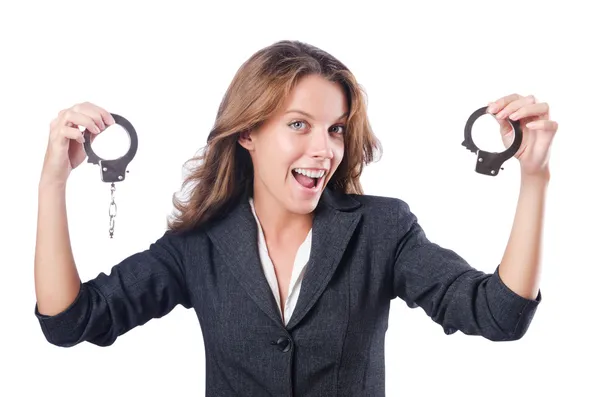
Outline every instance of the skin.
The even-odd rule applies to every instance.
[[[488,112],[494,115],[500,123],[500,132],[506,147],[510,146],[513,138],[507,118],[518,121],[523,131],[523,142],[520,149],[515,156],[520,163],[521,173],[520,190],[512,228],[504,254],[499,267],[499,275],[506,285],[517,294],[528,299],[534,299],[538,296],[541,270],[541,256],[543,223],[547,189],[550,178],[549,162],[551,145],[558,129],[558,122],[550,120],[549,105],[544,102],[538,102],[533,95],[525,96],[513,94],[501,98],[489,104]]]
[[[47,315],[55,315],[67,308],[75,299],[79,291],[80,279],[76,267],[71,247],[68,227],[66,205],[66,184],[71,171],[81,164],[86,156],[83,146],[83,137],[77,126],[83,126],[96,135],[115,123],[109,112],[90,103],[82,103],[61,111],[51,123],[47,147],[38,188],[38,212],[34,270],[35,288],[39,313]]]
[[[278,114],[273,117],[258,129],[241,136],[239,143],[249,151],[255,169],[254,188],[255,209],[265,236],[270,257],[274,264],[280,290],[281,302],[285,302],[294,261],[297,250],[306,237],[312,225],[312,214],[327,183],[338,167],[344,155],[345,116],[348,110],[345,96],[341,86],[316,75],[312,75],[304,78],[299,82]],[[315,190],[308,192],[298,184],[291,172],[296,168],[326,171]]]

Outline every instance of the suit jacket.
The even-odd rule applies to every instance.
[[[525,299],[511,291],[500,279],[497,270],[491,274],[476,270],[454,252],[429,241],[408,205],[400,199],[361,195],[344,195],[326,189],[315,212],[311,255],[296,308],[288,325],[284,325],[260,264],[257,248],[257,227],[246,196],[219,221],[185,234],[178,234],[168,231],[144,251],[132,255],[113,267],[109,275],[103,273],[82,284],[76,300],[64,311],[54,316],[40,315],[36,303],[35,312],[47,340],[54,345],[68,347],[85,341],[101,346],[110,346],[122,334],[153,319],[166,315],[178,304],[196,311],[206,347],[206,396],[374,396],[385,396],[384,342],[391,299],[398,297],[412,308],[419,307],[449,335],[458,331],[470,335],[479,335],[493,341],[513,341],[525,335],[542,295],[533,300]]]

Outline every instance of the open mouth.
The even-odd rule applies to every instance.
[[[321,186],[321,183],[327,171],[323,170],[317,170],[298,168],[292,169],[292,173],[297,182],[303,187],[307,189],[316,189]]]

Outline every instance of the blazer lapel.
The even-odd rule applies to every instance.
[[[360,219],[360,212],[352,211],[360,206],[359,202],[347,195],[336,193],[326,188],[316,209],[313,223],[311,252],[299,297],[293,314],[286,328],[290,330],[299,323],[315,304],[327,286],[337,268]],[[236,279],[260,309],[279,325],[284,325],[275,299],[263,272],[258,251],[258,229],[247,198],[244,194],[236,206],[222,219],[207,229],[207,234],[224,259]]]
[[[263,272],[258,251],[258,229],[246,196],[244,195],[239,203],[226,217],[215,224],[206,231],[208,235],[229,267],[234,276],[250,297],[270,318],[278,324],[284,325],[277,304],[269,285]]]
[[[337,268],[360,219],[360,212],[351,211],[360,205],[358,201],[353,199],[349,196],[333,192],[329,188],[324,191],[321,201],[315,212],[313,223],[313,236],[310,256],[297,304],[286,328],[290,330],[299,323],[315,304],[327,286]]]

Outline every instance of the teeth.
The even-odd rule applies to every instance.
[[[299,168],[295,168],[297,169],[292,170],[300,174],[313,178],[321,178],[325,174],[324,170],[315,171]]]

